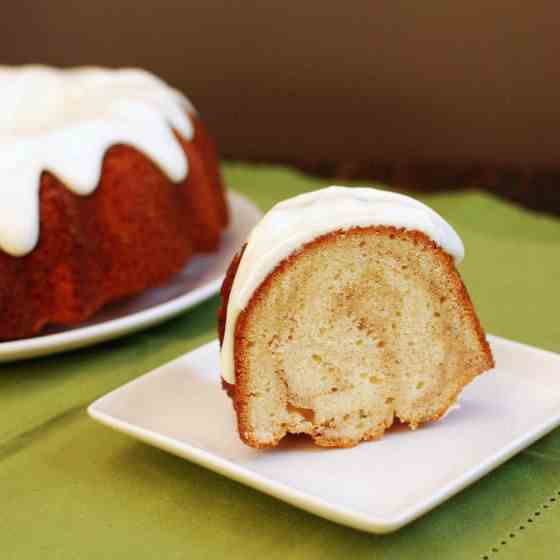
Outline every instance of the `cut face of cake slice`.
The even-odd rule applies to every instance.
[[[362,225],[335,229],[317,236],[280,261],[251,292],[245,305],[250,277],[258,273],[258,263],[252,262],[249,275],[241,269],[255,239],[251,237],[242,255],[233,262],[223,287],[222,332],[222,374],[233,398],[242,440],[253,447],[274,447],[288,433],[308,433],[319,446],[345,447],[380,437],[397,419],[413,428],[424,422],[437,419],[454,403],[462,388],[480,373],[493,367],[493,358],[467,292],[456,269],[453,258],[423,231],[388,225]]]

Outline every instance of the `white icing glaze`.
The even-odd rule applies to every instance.
[[[250,234],[233,283],[228,304],[224,337],[221,353],[221,376],[229,383],[235,383],[234,360],[234,332],[238,316],[249,302],[254,292],[278,264],[308,243],[322,235],[338,230],[379,225],[392,226],[423,232],[459,263],[464,258],[464,246],[458,234],[445,220],[429,207],[416,200],[404,195],[370,188],[351,188],[335,186],[297,196],[275,205],[262,219]]]
[[[40,66],[0,67],[0,249],[14,256],[24,256],[36,246],[39,234],[39,189],[41,172],[50,171],[74,193],[84,195],[92,193],[99,182],[104,154],[113,145],[123,143],[137,148],[153,160],[172,181],[179,182],[188,175],[188,161],[172,131],[172,127],[189,140],[193,135],[193,126],[187,113],[195,111],[185,97],[148,72],[135,69],[112,70],[91,67],[63,70]]]

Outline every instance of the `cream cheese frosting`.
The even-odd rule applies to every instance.
[[[105,152],[114,144],[132,145],[153,160],[173,182],[183,181],[189,172],[187,159],[172,129],[176,130],[189,141],[193,136],[193,126],[188,113],[194,113],[193,105],[181,94],[147,71],[135,69],[114,70],[90,67],[63,70],[42,66],[0,67],[0,249],[14,256],[24,256],[36,246],[39,234],[39,196],[40,176],[43,171],[50,171],[70,190],[79,195],[88,195],[96,189],[100,179]]]
[[[390,226],[423,232],[459,263],[464,258],[464,245],[455,230],[436,212],[422,203],[408,196],[372,188],[353,188],[333,186],[305,194],[277,203],[252,230],[235,276],[229,297],[224,336],[221,352],[221,373],[224,380],[231,384],[235,384],[234,359],[234,332],[238,316],[248,304],[254,292],[279,263],[302,248],[306,244],[327,233],[339,230],[347,230],[355,227]]]

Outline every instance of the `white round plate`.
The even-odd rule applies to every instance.
[[[194,257],[183,270],[163,286],[146,290],[141,294],[104,307],[89,320],[76,327],[60,327],[47,329],[42,335],[27,339],[0,343],[0,362],[5,362],[47,355],[91,345],[128,334],[159,323],[176,315],[211,297],[219,291],[226,269],[234,255],[245,241],[249,233],[262,214],[248,199],[230,190],[228,196],[231,223],[224,235],[219,250],[213,254]]]

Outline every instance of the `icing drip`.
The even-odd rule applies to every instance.
[[[304,194],[277,204],[264,216],[250,234],[231,289],[228,305],[225,330],[221,354],[221,376],[229,383],[235,383],[234,362],[234,334],[236,322],[240,312],[246,307],[255,291],[278,264],[304,245],[320,236],[337,230],[382,225],[421,231],[428,236],[458,263],[465,257],[463,243],[453,228],[432,209],[418,201],[407,196],[371,188],[350,188],[333,186],[328,188]]]
[[[183,181],[188,174],[188,161],[171,129],[175,129],[188,140],[193,137],[193,126],[187,113],[195,111],[184,96],[148,72],[134,69],[113,70],[90,67],[62,70],[42,66],[0,67],[0,178],[0,249],[14,256],[26,255],[36,246],[39,234],[39,196],[40,176],[43,171],[50,171],[70,190],[79,195],[88,195],[95,190],[100,179],[104,154],[114,144],[125,144],[135,147],[153,160],[173,182]]]

